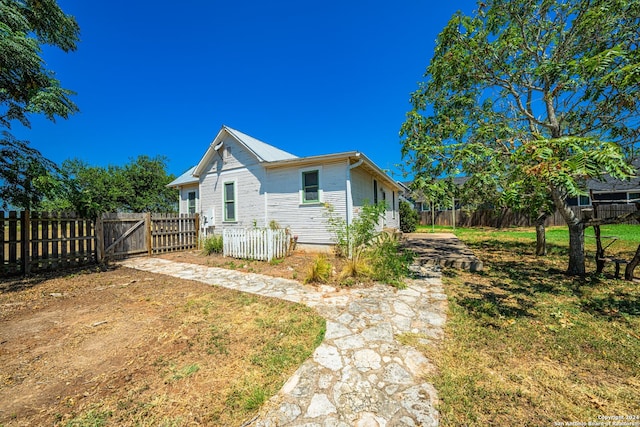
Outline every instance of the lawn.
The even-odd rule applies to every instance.
[[[439,372],[431,378],[440,395],[441,426],[573,425],[602,422],[605,417],[623,416],[624,425],[638,425],[640,414],[640,284],[604,277],[571,278],[563,275],[567,261],[567,232],[560,228],[548,232],[550,255],[541,259],[534,256],[534,229],[499,230],[479,229],[458,229],[455,233],[468,244],[485,265],[485,272],[475,273],[446,270],[443,279],[449,302],[449,309],[445,342],[437,347],[421,346],[436,365]],[[634,252],[640,239],[639,226],[611,226],[602,233],[619,236],[618,250]]]
[[[193,425],[238,426],[253,418],[262,404],[278,390],[323,339],[326,321],[306,306],[155,274],[120,267],[102,271],[95,268],[0,281],[0,426],[51,425],[74,427],[127,426],[188,426]]]

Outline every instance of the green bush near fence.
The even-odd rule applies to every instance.
[[[213,253],[223,253],[223,236],[214,234],[203,239],[202,243],[203,253],[206,255],[210,255]]]

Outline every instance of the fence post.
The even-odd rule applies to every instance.
[[[152,235],[151,233],[152,229],[151,212],[147,212],[145,215],[145,237],[149,256],[152,256],[153,251],[152,244]]]
[[[104,233],[103,220],[103,214],[98,214],[95,220],[94,232],[95,234],[95,241],[96,261],[100,264],[104,263],[105,255],[104,251],[105,247]]]
[[[196,248],[199,249],[200,247],[200,226],[199,221],[200,221],[198,213],[195,213],[194,223],[195,229],[195,240]]]
[[[21,225],[21,250],[22,268],[23,274],[29,274],[31,270],[30,241],[30,235],[31,237],[30,228],[30,211],[26,210],[21,212],[21,217],[20,221]]]

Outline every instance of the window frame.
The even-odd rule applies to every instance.
[[[238,221],[237,196],[237,180],[229,180],[223,182],[222,200],[223,204],[223,222],[233,223]],[[233,185],[233,200],[227,200],[227,185]],[[229,219],[228,214],[227,207],[231,202],[233,205],[233,211],[234,217]]]
[[[194,190],[192,191],[188,191],[187,194],[187,214],[190,215],[194,215],[197,211],[197,192],[198,191]],[[191,199],[191,195],[193,195],[193,199]],[[191,203],[191,202],[193,201],[193,207]]]
[[[322,166],[315,166],[311,167],[299,169],[299,179],[300,205],[309,205],[320,204],[323,202],[322,179]],[[306,198],[305,175],[313,172],[317,172],[317,199],[308,200]]]

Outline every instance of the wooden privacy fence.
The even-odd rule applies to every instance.
[[[513,211],[509,209],[480,209],[473,211],[458,209],[454,213],[450,210],[435,210],[433,217],[434,225],[445,226],[452,226],[454,218],[456,227],[468,227],[481,226],[501,228],[506,227],[519,226],[526,227],[535,225],[535,217]],[[635,211],[635,205],[631,204],[598,205],[599,216],[602,218],[615,217]],[[558,211],[546,219],[545,226],[565,226],[566,223]],[[432,225],[432,211],[422,211],[420,218],[420,225]],[[580,212],[588,206],[572,206],[570,207],[579,218],[582,218],[582,212]],[[637,224],[637,221],[632,221],[631,224]]]
[[[96,227],[98,239],[98,260],[120,258],[137,254],[144,254],[153,255],[167,252],[197,249],[198,242],[199,219],[198,214],[189,216],[185,215],[178,216],[171,214],[139,213],[105,213],[96,222]]]
[[[130,213],[104,214],[96,220],[81,218],[73,213],[63,213],[0,211],[0,276],[14,275],[86,265],[136,254],[146,254],[150,255],[174,251],[198,249],[199,215],[179,216],[170,214]]]
[[[223,229],[223,255],[237,258],[270,261],[275,258],[282,258],[286,256],[289,246],[289,235],[285,229]]]
[[[76,217],[75,213],[41,213],[24,211],[20,212],[13,211],[9,212],[0,211],[0,275],[24,274],[41,271],[58,269],[95,263],[96,259],[95,233],[93,221],[83,218]]]

